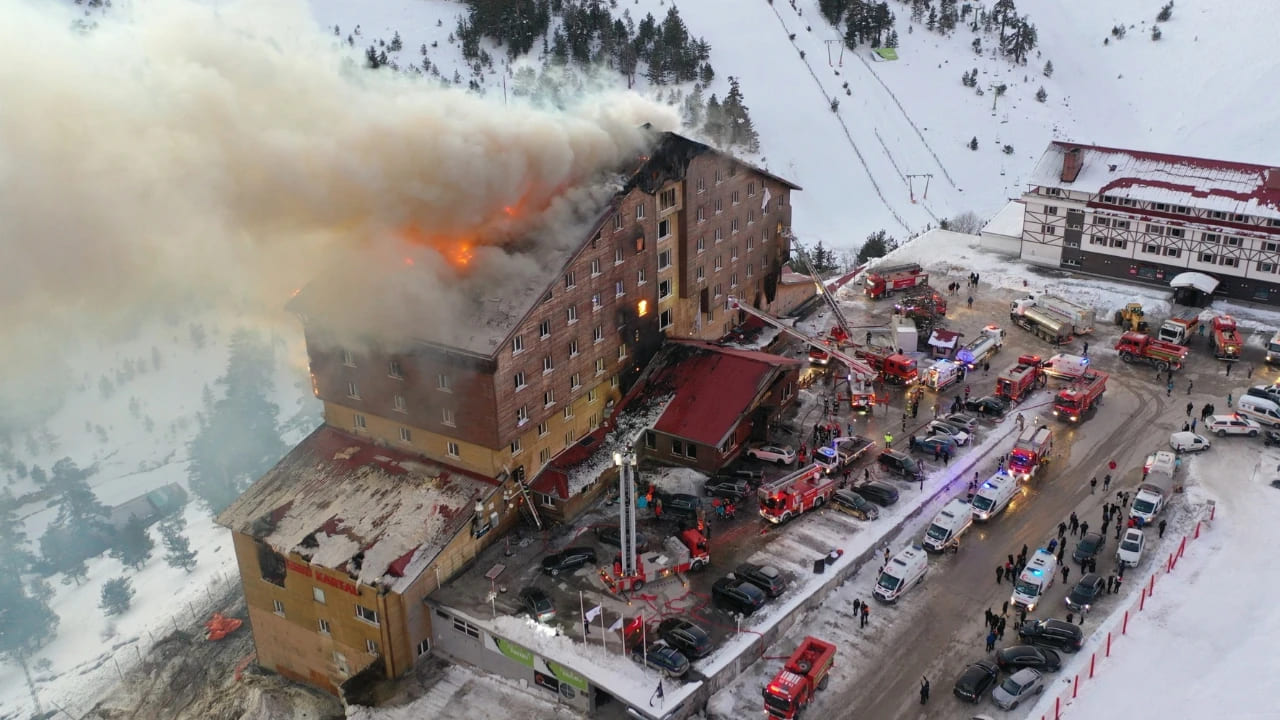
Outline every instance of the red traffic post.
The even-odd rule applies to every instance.
[[[1180,543],[1179,548],[1176,556],[1179,560],[1183,555],[1185,551],[1186,543],[1186,537],[1184,536]]]
[[[1152,574],[1149,579],[1148,591],[1147,592],[1148,596],[1152,596],[1154,591],[1154,584],[1155,576],[1156,575]]]
[[[1076,698],[1078,693],[1079,679],[1079,673],[1074,678],[1072,693],[1072,699]]]
[[[1211,521],[1215,519],[1214,518],[1216,511],[1216,503],[1212,503],[1210,507],[1210,513],[1209,518]]]
[[[1108,631],[1106,643],[1106,657],[1110,656],[1111,652],[1112,632]]]
[[[1201,522],[1198,521],[1195,529],[1194,538],[1198,540],[1200,536]]]
[[[1174,554],[1170,553],[1166,565],[1166,573],[1171,572],[1173,568],[1173,555]]]
[[[1127,626],[1129,618],[1129,612],[1130,611],[1126,610],[1124,616],[1122,626],[1122,634],[1127,634]]]
[[[1055,698],[1054,720],[1060,720],[1061,715],[1060,714],[1061,698],[1060,696],[1057,698]]]
[[[1141,611],[1145,609],[1145,600],[1147,596],[1147,589],[1143,588],[1140,598],[1139,609]]]
[[[1095,673],[1096,657],[1096,650],[1091,656],[1089,674],[1089,678],[1092,679]]]

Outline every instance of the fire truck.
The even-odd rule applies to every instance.
[[[830,668],[833,668],[836,645],[809,636],[804,639],[770,683],[763,689],[764,707],[769,717],[787,720],[797,718],[810,703],[817,691],[827,688]]]
[[[827,469],[824,465],[815,463],[762,486],[758,492],[760,504],[760,515],[774,524],[781,524],[803,513],[818,507],[828,501],[836,489],[836,480],[827,475]]]
[[[1236,329],[1236,323],[1233,317],[1229,315],[1220,315],[1213,318],[1212,325],[1212,346],[1214,355],[1216,359],[1238,360],[1243,346],[1243,341]]]
[[[948,306],[944,296],[926,283],[904,292],[903,296],[895,303],[894,310],[895,314],[908,318],[914,321],[934,323],[945,317]]]
[[[1040,465],[1048,462],[1048,455],[1052,451],[1053,441],[1052,430],[1046,426],[1028,427],[1022,432],[1009,455],[1008,468],[1009,474],[1022,481],[1027,481],[1033,476]]]
[[[1057,395],[1054,402],[1054,416],[1070,422],[1079,422],[1089,410],[1094,408],[1100,403],[1105,390],[1108,377],[1106,373],[1092,369],[1087,371],[1068,387],[1061,390]]]
[[[987,361],[1002,348],[1005,335],[1004,330],[995,324],[989,324],[982,329],[976,338],[962,347],[956,354],[957,361],[965,364],[970,371],[978,366]]]
[[[854,354],[861,359],[881,376],[886,383],[908,386],[919,380],[919,372],[916,360],[891,349],[871,346],[864,346],[854,348]]]
[[[890,296],[894,293],[913,288],[928,283],[929,275],[916,262],[898,265],[882,266],[868,271],[864,284],[865,295],[872,299],[879,299]]]
[[[612,570],[600,569],[600,575],[605,584],[614,594],[641,590],[646,584],[704,568],[710,560],[705,537],[696,528],[682,531],[678,537],[668,537],[660,549],[636,555],[636,571],[634,575],[624,575],[620,553],[615,558]]]
[[[1114,347],[1125,363],[1144,363],[1153,365],[1160,370],[1180,369],[1189,351],[1185,346],[1156,340],[1145,334],[1131,331],[1124,333]]]
[[[1025,355],[1018,358],[1018,363],[998,376],[995,391],[996,396],[1007,399],[1011,403],[1018,403],[1038,386],[1043,387],[1047,381],[1042,368],[1042,362],[1040,356],[1031,356]]]

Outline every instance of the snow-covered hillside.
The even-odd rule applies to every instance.
[[[982,34],[983,55],[972,51],[975,34],[962,24],[947,38],[910,19],[910,3],[890,0],[899,33],[898,61],[875,61],[867,48],[840,51],[843,30],[832,27],[819,13],[817,0],[699,0],[676,4],[692,35],[707,38],[718,75],[706,92],[724,96],[729,76],[738,77],[761,141],[758,162],[805,187],[795,200],[794,228],[800,236],[838,247],[858,246],[868,233],[882,228],[901,238],[971,209],[985,219],[1022,191],[1024,179],[1048,142],[1054,138],[1243,161],[1280,163],[1266,130],[1280,115],[1280,101],[1263,89],[1280,76],[1280,62],[1269,50],[1270,36],[1256,20],[1271,8],[1264,0],[1221,3],[1210,0],[1184,0],[1176,5],[1159,41],[1149,39],[1159,6],[1089,0],[1026,3],[1018,9],[1037,27],[1040,43],[1024,66],[992,53],[993,36]],[[418,62],[422,44],[443,77],[471,77],[457,45],[447,40],[466,7],[451,0],[379,0],[357,4],[333,0],[311,0],[318,23],[331,33],[337,24],[343,37],[361,25],[355,49],[400,32],[405,49],[397,54],[402,65]],[[661,19],[671,5],[665,0],[636,0],[613,9],[638,21],[648,12]],[[503,92],[501,72],[484,75],[485,92],[499,98]],[[962,86],[961,75],[975,67],[979,71],[976,89]],[[1009,88],[993,105],[993,87],[1003,84]],[[1115,25],[1127,26],[1123,40],[1110,36]],[[908,175],[932,175],[924,198],[924,177],[906,180]],[[525,62],[541,65],[538,46]],[[651,92],[643,77],[637,77],[637,90]],[[1043,104],[1034,97],[1042,86],[1048,96]],[[1055,71],[1047,78],[1042,69],[1051,60]],[[838,112],[831,112],[831,98],[839,99]],[[976,136],[976,152],[966,145]]]

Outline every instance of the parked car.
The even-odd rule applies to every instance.
[[[1211,445],[1210,441],[1199,434],[1187,431],[1172,433],[1170,437],[1170,447],[1177,452],[1188,452],[1197,453],[1210,449]]]
[[[522,611],[527,612],[531,618],[540,623],[548,623],[558,615],[551,599],[545,591],[536,587],[525,587],[520,591],[518,596],[521,604]]]
[[[1140,562],[1145,544],[1145,536],[1142,530],[1137,528],[1128,528],[1123,535],[1116,553],[1117,564],[1127,567],[1136,567]]]
[[[976,398],[971,398],[965,401],[963,406],[966,411],[971,412],[983,417],[994,418],[1002,418],[1008,410],[1009,406],[1007,402],[1001,398],[990,395]]]
[[[854,489],[857,493],[872,502],[884,507],[891,506],[899,500],[899,494],[897,489],[886,483],[879,481],[870,481],[857,485]]]
[[[944,435],[952,439],[957,445],[962,446],[967,444],[970,439],[970,433],[958,425],[942,420],[933,420],[926,428],[931,434]]]
[[[774,463],[778,465],[789,465],[795,463],[797,457],[794,449],[790,446],[766,444],[752,447],[746,453],[748,457],[765,462]]]
[[[951,424],[960,427],[971,435],[977,430],[978,424],[978,419],[974,416],[966,413],[958,412],[945,415],[942,419]]]
[[[671,515],[693,519],[701,508],[701,499],[695,495],[683,493],[665,493],[660,496],[662,504],[662,511],[664,515]]]
[[[1206,430],[1221,437],[1228,435],[1246,435],[1250,437],[1255,437],[1261,433],[1261,427],[1259,423],[1249,418],[1243,417],[1236,414],[1230,415],[1213,415],[1205,425]]]
[[[1280,386],[1274,385],[1258,385],[1247,389],[1245,395],[1250,396],[1259,397],[1276,403],[1280,403]]]
[[[1023,668],[1031,668],[1045,672],[1055,672],[1061,667],[1061,656],[1052,649],[1040,648],[1030,645],[1016,645],[1000,649],[996,655],[996,664],[1002,672],[1014,672]]]
[[[638,645],[632,650],[632,659],[636,662],[658,671],[669,677],[681,677],[688,672],[690,664],[687,658],[677,649],[659,641],[646,646]]]
[[[1095,573],[1089,573],[1080,579],[1068,594],[1065,600],[1066,606],[1073,611],[1085,613],[1090,611],[1092,606],[1101,595],[1105,594],[1106,583],[1104,578],[1100,575]]]
[[[1077,544],[1072,556],[1074,562],[1081,563],[1096,558],[1104,548],[1106,540],[1104,536],[1097,532],[1089,532],[1083,536]]]
[[[1083,632],[1079,626],[1056,619],[1044,619],[1042,620],[1030,620],[1022,624],[1017,630],[1019,637],[1023,642],[1043,647],[1055,648],[1070,653],[1075,653],[1082,647],[1084,640]]]
[[[745,615],[750,615],[765,604],[767,599],[764,593],[753,584],[734,575],[729,575],[716,581],[712,587],[712,600],[714,605],[723,609]]]
[[[998,676],[998,669],[996,665],[986,660],[981,660],[968,665],[957,680],[953,689],[953,694],[962,699],[975,704],[979,703],[984,695],[995,683]]]
[[[734,574],[761,589],[770,598],[776,598],[785,591],[787,584],[786,578],[782,576],[778,569],[769,565],[760,565],[748,563],[742,563],[737,568]]]
[[[617,547],[621,547],[621,534],[620,527],[615,524],[596,526],[595,531],[598,540],[602,543]],[[648,550],[648,543],[647,538],[643,533],[637,532],[635,538],[637,552],[642,552]]]
[[[1041,694],[1044,690],[1044,675],[1039,671],[1028,667],[1015,672],[1009,676],[992,691],[992,698],[995,704],[1005,710],[1012,710],[1017,708],[1021,702],[1031,696]]]
[[[709,633],[697,624],[684,618],[674,617],[663,620],[658,626],[657,633],[664,642],[678,650],[688,658],[695,659],[704,657],[710,653],[712,645]]]
[[[928,454],[941,454],[944,450],[954,455],[958,450],[957,442],[949,436],[941,434],[936,434],[915,441],[914,446],[910,449]]]
[[[751,494],[751,489],[747,481],[725,476],[717,476],[709,479],[704,483],[704,493],[708,496],[723,498],[731,500],[736,503]]]
[[[842,489],[835,492],[832,498],[835,509],[863,520],[876,520],[879,516],[879,510],[859,493],[846,489]]]
[[[878,462],[882,468],[907,480],[918,481],[923,475],[916,461],[905,453],[891,449],[884,449],[878,457]]]
[[[715,474],[715,477],[732,479],[745,481],[754,488],[759,486],[763,482],[764,474],[762,470],[753,470],[740,468],[732,470],[723,470]]]
[[[1264,433],[1264,446],[1269,447],[1280,446],[1280,433],[1272,430],[1266,430]]]
[[[566,571],[575,570],[588,563],[595,564],[597,560],[595,550],[588,547],[569,547],[558,552],[547,556],[542,559],[542,571],[548,574],[554,576]]]

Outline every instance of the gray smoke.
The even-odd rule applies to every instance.
[[[366,69],[337,39],[316,26],[304,3],[220,2],[216,8],[187,0],[138,1],[101,15],[91,29],[80,27],[80,7],[32,0],[11,0],[0,7],[0,336],[41,366],[62,340],[127,323],[141,311],[194,297],[221,305],[234,301],[243,313],[275,313],[295,290],[335,263],[398,253],[399,231],[411,225],[439,240],[464,237],[481,244],[524,236],[551,221],[545,214],[571,188],[635,155],[645,144],[644,122],[669,130],[678,124],[674,111],[630,93],[614,92],[582,97],[567,111],[550,111],[438,87],[428,80]],[[476,253],[475,262],[503,262],[504,276],[537,268],[497,252]],[[449,287],[450,270],[418,251],[417,270],[441,277],[435,288]],[[537,247],[519,250],[538,257]]]

